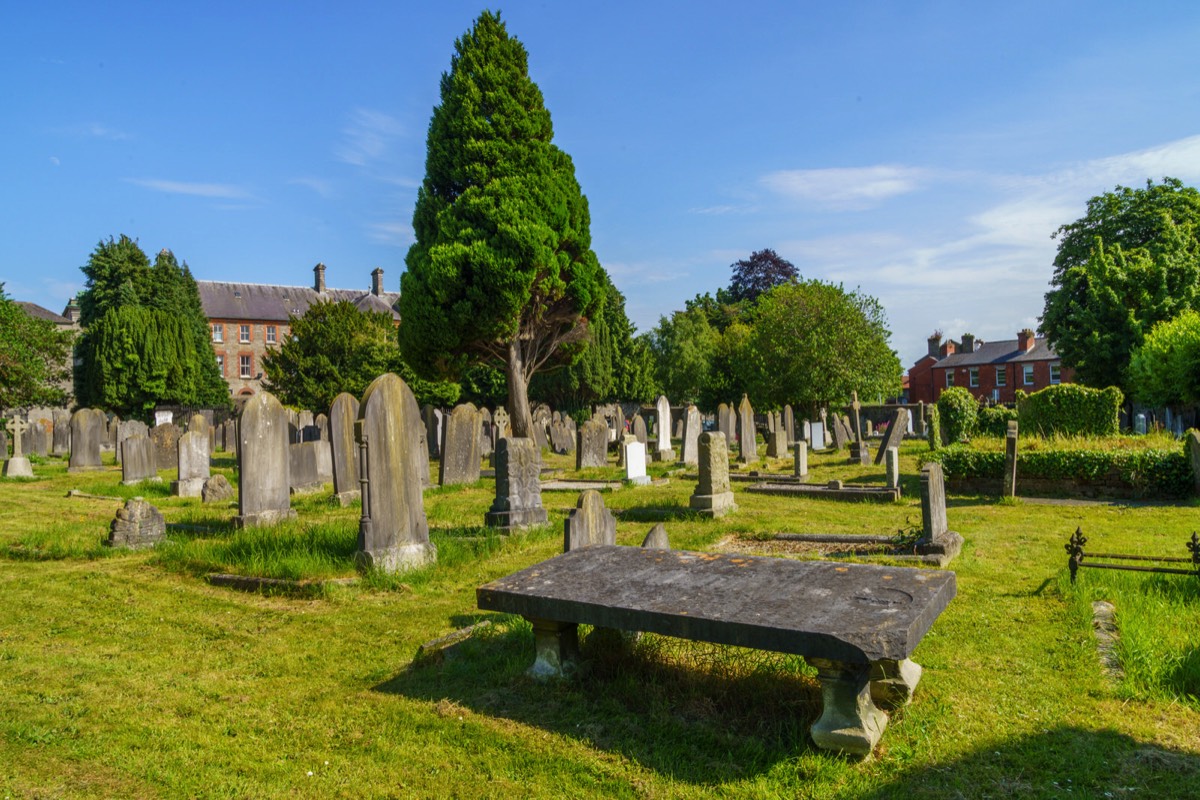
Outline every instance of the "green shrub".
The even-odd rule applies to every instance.
[[[940,416],[937,405],[933,404],[926,407],[926,428],[930,451],[937,451],[941,445],[941,428]]]
[[[1054,385],[1026,396],[1017,395],[1020,428],[1023,433],[1036,433],[1042,435],[1110,436],[1119,433],[1118,413],[1124,397],[1118,388],[1095,389],[1076,384]]]
[[[944,438],[948,444],[969,440],[975,431],[979,406],[977,400],[963,387],[950,387],[945,390],[938,399],[937,406],[945,429]]]
[[[983,407],[979,409],[976,432],[980,435],[1002,437],[1006,435],[1007,423],[1011,420],[1018,420],[1018,410],[999,406],[994,407]]]

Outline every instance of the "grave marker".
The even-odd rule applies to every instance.
[[[738,424],[737,429],[740,446],[739,457],[740,462],[747,465],[758,461],[755,425],[754,420],[754,412],[747,395],[744,394],[738,408]]]
[[[506,437],[497,441],[496,458],[496,497],[490,509],[485,515],[485,526],[509,530],[547,523],[547,513],[541,502],[540,475],[540,456],[532,439]]]
[[[122,485],[133,485],[143,481],[162,482],[157,473],[157,459],[153,443],[148,437],[140,433],[135,433],[124,438],[121,444]]]
[[[80,409],[71,416],[71,436],[72,444],[68,472],[88,471],[101,469],[100,450],[102,432],[105,418],[103,412],[98,409]]]
[[[272,394],[262,391],[248,399],[242,409],[238,424],[238,515],[233,519],[238,527],[270,526],[284,520],[295,518],[296,512],[290,506],[289,418],[284,408]]]
[[[701,431],[701,414],[695,405],[689,404],[686,409],[682,420],[683,426],[681,449],[681,463],[685,465],[694,466],[698,465],[699,456],[698,441]]]
[[[1015,492],[1018,448],[1018,420],[1008,420],[1006,429],[1003,486],[1003,496],[1012,498],[1016,496]]]
[[[906,408],[901,407],[897,409],[889,425],[884,439],[874,461],[875,465],[881,464],[885,456],[886,450],[890,448],[899,448],[903,440],[904,435],[908,428],[908,420],[909,414]]]
[[[474,405],[466,403],[457,406],[451,411],[444,423],[444,438],[441,449],[442,455],[439,467],[439,485],[443,486],[474,483],[480,480],[481,468],[481,458],[479,450],[480,431],[482,420]]]
[[[734,496],[730,488],[729,476],[728,453],[724,436],[718,432],[705,432],[699,436],[699,479],[694,493],[689,500],[689,507],[705,516],[717,518],[735,510]]]
[[[329,437],[331,453],[332,477],[335,495],[342,506],[348,505],[355,499],[360,498],[357,445],[354,438],[354,425],[359,413],[359,402],[353,395],[344,392],[337,395],[332,402],[328,419]]]
[[[597,490],[590,489],[583,492],[578,499],[576,507],[564,521],[564,552],[594,545],[616,545],[616,520],[612,513],[605,507],[601,494]]]

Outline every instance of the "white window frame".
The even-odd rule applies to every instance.
[[[945,373],[946,378],[945,381],[946,388],[951,388],[955,386],[954,377],[954,373],[953,369],[948,369]]]
[[[1007,372],[1006,367],[996,367],[995,387],[1007,387]]]
[[[1054,385],[1061,383],[1061,364],[1057,362],[1049,364],[1050,384]]]
[[[272,325],[267,325],[265,329],[265,341],[269,344],[277,343],[276,326]]]
[[[979,367],[970,367],[968,371],[969,375],[969,384],[970,388],[979,388]]]
[[[212,323],[211,327],[212,331],[212,341],[215,343],[223,343],[223,323]]]
[[[253,375],[253,359],[251,355],[247,354],[239,354],[239,377],[243,379],[250,379]]]
[[[224,354],[217,354],[216,357],[217,365],[222,377],[225,377]]]
[[[1034,364],[1026,364],[1022,366],[1023,376],[1023,385],[1027,386],[1031,386],[1035,384],[1034,369]]]
[[[251,326],[248,324],[241,324],[239,327],[239,343],[250,343],[251,339]]]

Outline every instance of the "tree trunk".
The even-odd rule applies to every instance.
[[[508,394],[507,408],[509,413],[512,436],[519,438],[532,438],[533,423],[528,396],[528,385],[524,370],[524,358],[519,340],[509,343],[506,371]]]

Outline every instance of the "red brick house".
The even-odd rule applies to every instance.
[[[983,342],[968,334],[963,335],[961,343],[949,340],[943,344],[939,333],[929,337],[929,352],[909,369],[909,402],[935,402],[946,387],[957,386],[965,388],[978,399],[1001,403],[1014,403],[1017,389],[1030,393],[1052,385],[1072,381],[1073,371],[1062,366],[1057,355],[1045,339],[1027,329],[1018,333],[1015,340]]]

